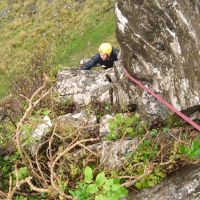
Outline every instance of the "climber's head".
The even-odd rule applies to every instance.
[[[100,56],[102,60],[107,60],[109,57],[112,51],[112,46],[108,43],[102,43],[99,48],[99,50]]]

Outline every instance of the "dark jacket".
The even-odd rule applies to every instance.
[[[114,61],[117,61],[117,57],[119,50],[114,48],[112,48],[112,51],[110,55],[109,60],[105,60],[105,61],[101,59],[100,54],[98,53],[94,56],[85,64],[80,68],[83,70],[90,70],[90,69],[98,64],[105,66],[104,69],[111,68],[113,65]]]

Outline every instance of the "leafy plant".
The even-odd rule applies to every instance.
[[[150,163],[154,161],[155,158],[159,151],[159,147],[156,143],[149,139],[144,139],[135,151],[128,155],[127,158],[126,168],[127,172],[134,176],[138,177],[142,176],[145,172],[146,166],[149,166]],[[143,178],[138,180],[134,186],[138,189],[142,189],[146,188],[151,187],[161,182],[165,176],[165,172],[164,174],[162,167],[156,166],[154,170],[148,175],[144,176]],[[151,135],[152,136],[154,136],[154,134],[158,135],[157,131],[153,131]]]
[[[157,154],[158,150],[158,146],[156,144],[152,144],[150,140],[145,139],[143,142],[138,148],[134,153],[133,151],[131,158],[132,156],[132,161],[135,163],[142,162],[140,161],[144,162],[149,161],[147,160],[153,159],[156,154]]]
[[[2,188],[6,191],[8,188],[9,174],[14,170],[14,166],[15,162],[19,159],[19,155],[20,154],[16,153],[10,156],[0,157],[0,170],[1,168],[0,179],[1,180],[0,187]]]
[[[157,129],[153,129],[150,131],[150,135],[154,137],[158,135],[158,130]]]
[[[5,124],[0,124],[0,146],[2,147],[6,146],[7,143],[8,145],[8,141],[12,141],[13,132],[15,131],[15,126],[12,124],[14,123],[8,122]]]
[[[81,200],[93,200],[91,199],[100,200],[118,200],[124,197],[128,194],[128,192],[124,187],[120,185],[120,179],[115,179],[111,178],[111,179],[106,178],[105,173],[103,172],[98,173],[95,179],[96,180],[93,180],[94,174],[93,175],[93,170],[89,167],[87,166],[84,171],[84,180],[78,184],[78,186],[76,190],[72,191],[70,191],[71,195],[76,199]]]
[[[25,179],[28,175],[28,171],[27,167],[20,167],[18,170],[18,179],[21,180]],[[15,174],[15,173],[14,172],[14,174]]]
[[[157,167],[151,174],[147,176],[136,182],[135,187],[139,189],[142,189],[151,187],[159,183],[163,180],[164,177],[165,179],[165,175],[159,167]]]
[[[138,115],[137,114],[130,116],[124,115],[119,113],[115,115],[114,119],[110,119],[109,122],[109,128],[110,132],[107,137],[108,140],[113,140],[117,139],[121,137],[125,134],[126,134],[132,137],[138,134],[141,134],[145,132],[143,125],[142,127],[142,123],[140,120]]]
[[[185,154],[190,158],[193,160],[195,160],[200,157],[200,137],[196,137],[198,138],[195,138],[192,142],[190,146],[188,146],[180,145],[179,148],[180,153]]]

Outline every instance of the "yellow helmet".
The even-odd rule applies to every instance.
[[[102,43],[99,48],[99,53],[111,54],[112,50],[112,48],[111,44],[107,43]]]

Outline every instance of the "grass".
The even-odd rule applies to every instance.
[[[22,4],[20,0],[12,1],[7,0],[0,3],[0,11],[9,7],[10,11],[9,16],[5,19],[0,19],[1,34],[0,37],[0,58],[1,56],[0,65],[0,99],[2,99],[8,92],[10,85],[10,79],[18,74],[23,73],[23,67],[26,65],[31,64],[31,61],[36,52],[44,46],[51,52],[51,57],[48,58],[48,64],[54,71],[54,75],[60,69],[78,65],[80,59],[89,57],[95,54],[100,43],[105,42],[116,44],[115,31],[115,20],[113,6],[113,1],[109,0],[102,0],[100,4],[93,0],[88,0],[83,3],[77,2],[70,0],[52,1],[52,3],[42,0],[30,0],[26,1]],[[37,13],[32,15],[28,11],[26,6],[30,3],[34,3],[34,1],[37,8]]]
[[[7,94],[8,96],[8,91],[10,84],[6,79],[6,77],[3,71],[3,70],[0,69],[0,99],[3,99],[3,96],[4,98]]]
[[[111,20],[106,23],[102,21],[98,24],[92,27],[91,26],[84,30],[84,32],[78,33],[76,32],[72,33],[71,40],[69,44],[64,48],[64,51],[58,51],[55,55],[55,64],[59,64],[57,63],[63,64],[63,65],[67,63],[67,65],[72,66],[76,65],[80,59],[84,57],[91,56],[95,53],[97,52],[97,48],[103,40],[104,41],[108,41],[112,43],[113,38],[112,40],[113,33],[115,29],[115,23],[110,19]]]

